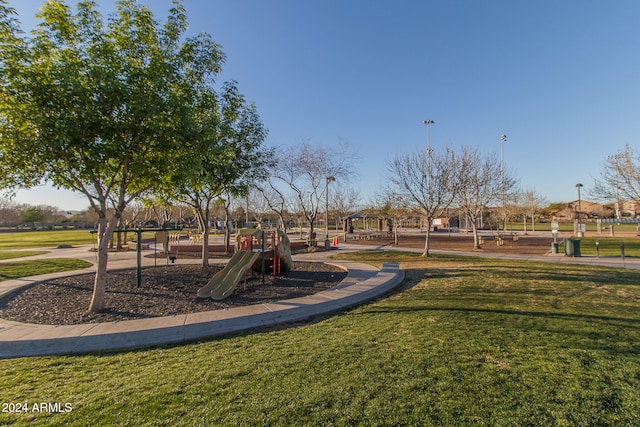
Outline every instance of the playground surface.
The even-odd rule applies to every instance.
[[[27,323],[57,325],[111,322],[229,309],[241,306],[266,303],[280,300],[307,296],[337,286],[348,274],[341,268],[326,263],[296,261],[291,271],[284,276],[262,275],[258,273],[247,273],[244,278],[240,278],[237,291],[220,301],[209,298],[198,298],[198,290],[208,284],[214,275],[224,272],[222,264],[216,264],[206,267],[196,264],[174,264],[143,268],[141,272],[141,287],[136,287],[136,269],[124,269],[110,272],[105,300],[106,309],[98,313],[87,313],[86,307],[93,291],[95,273],[68,276],[44,281],[22,289],[4,298],[0,298],[0,317],[9,320]]]
[[[348,272],[345,278],[334,287],[308,296],[218,310],[180,314],[168,316],[111,322],[62,325],[41,325],[17,322],[0,319],[0,358],[79,353],[121,350],[190,341],[297,322],[359,304],[388,292],[401,283],[404,276],[396,264],[385,265],[382,270],[361,263],[328,261],[329,251],[296,255],[293,261],[314,262],[329,262]],[[56,273],[32,278],[0,282],[0,296],[14,288],[49,279],[66,276],[71,273]],[[121,268],[132,267],[135,263],[135,253],[114,255],[113,265]],[[74,252],[78,255],[88,258],[80,248]]]

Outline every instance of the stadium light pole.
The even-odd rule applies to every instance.
[[[502,190],[502,213],[503,231],[503,235],[506,234],[506,216],[505,195],[505,176],[504,153],[504,144],[507,140],[507,136],[503,133],[501,136],[501,168]]]

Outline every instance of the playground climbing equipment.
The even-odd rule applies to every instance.
[[[248,273],[261,272],[264,286],[264,278],[268,268],[274,276],[286,273],[292,266],[290,243],[286,234],[278,230],[271,231],[257,230],[239,230],[236,236],[236,252],[223,269],[215,274],[209,282],[198,291],[198,297],[203,298],[211,298],[217,300],[221,300],[231,295],[241,280]]]

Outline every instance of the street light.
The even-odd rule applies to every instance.
[[[574,186],[578,189],[578,208],[577,212],[578,232],[579,237],[583,237],[582,229],[581,224],[581,203],[580,190],[583,185],[582,183],[578,183]]]
[[[325,222],[325,248],[328,249],[330,244],[329,240],[328,225],[328,217],[329,195],[329,183],[333,181],[335,181],[335,177],[331,176],[327,176],[329,177],[326,177],[326,190],[325,188],[326,195],[326,199]]]
[[[504,144],[507,140],[507,136],[503,133],[501,136],[501,164],[502,186],[502,210],[503,230],[503,234],[507,233],[506,232],[506,217],[505,196],[505,177],[504,154]]]
[[[428,228],[430,231],[431,225],[431,219],[432,201],[431,183],[432,173],[432,152],[430,140],[430,125],[436,122],[430,119],[422,121],[427,126],[428,132],[428,143],[427,147],[428,163],[428,180],[427,184],[428,206],[428,219]]]

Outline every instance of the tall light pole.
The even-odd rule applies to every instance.
[[[427,218],[428,223],[427,225],[429,231],[431,227],[431,222],[432,200],[431,182],[432,176],[432,152],[430,140],[430,125],[435,123],[435,120],[427,119],[422,122],[427,126],[428,132],[427,150],[428,170],[427,194],[428,196],[428,207]]]
[[[335,177],[331,176],[327,176],[329,177],[326,177],[326,186],[325,190],[326,194],[325,225],[325,248],[327,248],[328,249],[330,244],[329,240],[328,225],[328,218],[329,196],[329,183],[333,181],[335,181]]]
[[[501,168],[502,190],[502,212],[503,232],[503,236],[506,232],[506,216],[505,195],[505,176],[504,153],[504,144],[507,140],[507,136],[503,133],[501,136]]]
[[[583,236],[581,229],[581,201],[580,190],[583,185],[582,183],[578,183],[574,186],[578,189],[578,205],[577,216],[578,230],[578,234],[580,237],[584,237]]]

